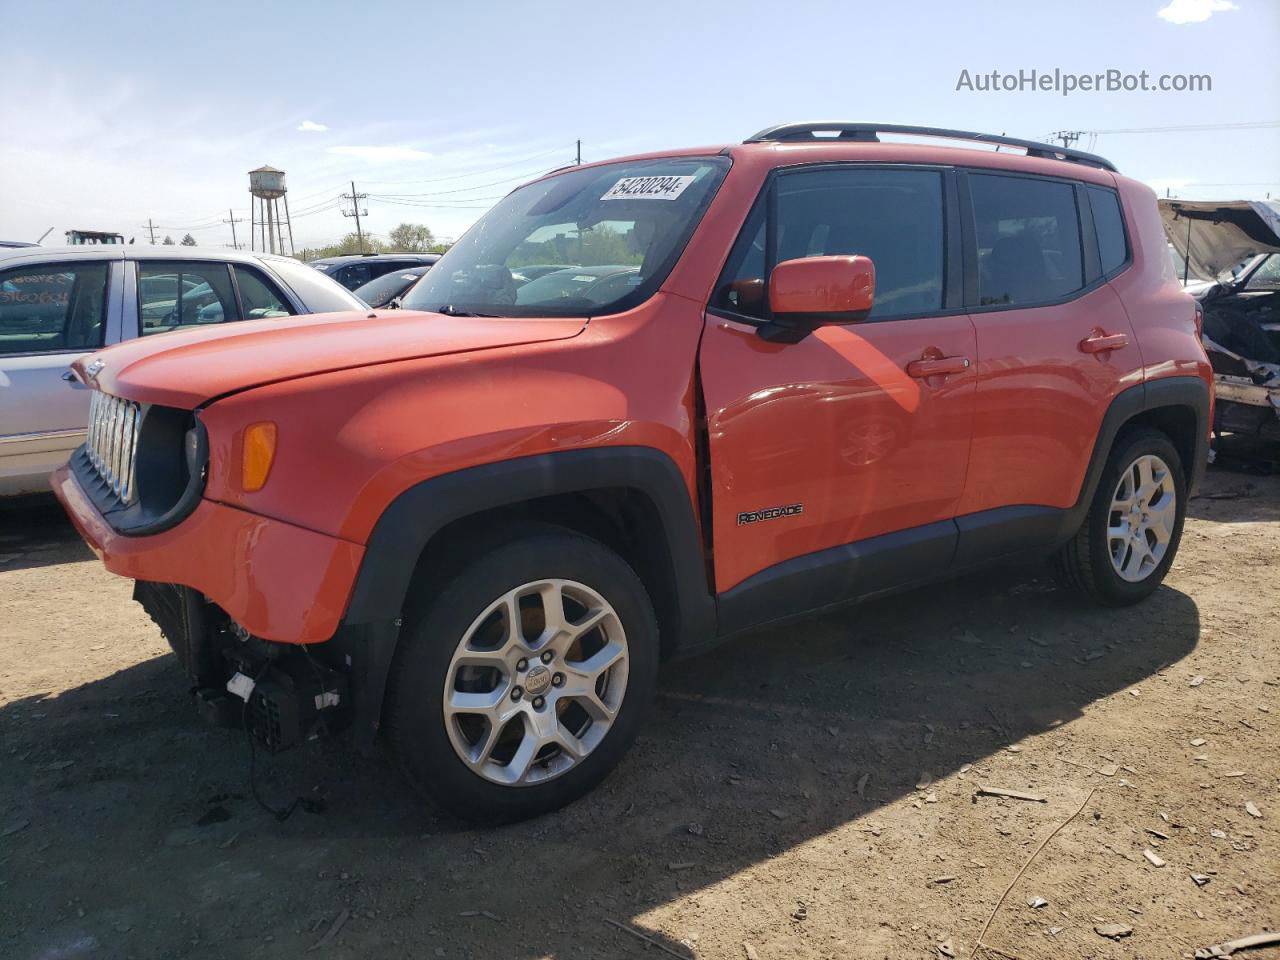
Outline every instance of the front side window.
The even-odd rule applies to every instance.
[[[699,157],[622,162],[567,171],[514,190],[470,229],[405,296],[404,308],[504,316],[589,316],[631,308],[653,294],[673,267],[729,166],[727,157]],[[557,266],[578,271],[561,276],[555,269],[535,279],[518,276],[523,265]]]
[[[757,203],[718,287],[714,306],[762,319],[768,317],[766,269],[784,260],[831,255],[865,255],[873,261],[877,278],[871,319],[936,312],[943,306],[945,237],[941,173],[931,170],[897,170],[849,168],[787,173],[776,178],[776,222],[773,234],[774,251],[766,250],[769,235],[765,202]]]
[[[1103,187],[1088,186],[1086,190],[1088,197],[1098,243],[1101,271],[1108,276],[1122,266],[1128,260],[1128,248],[1118,196],[1115,191]]]
[[[977,243],[979,304],[984,305],[1027,305],[1063,299],[1083,287],[1081,242],[1074,188],[1071,184],[1031,178],[972,173],[969,181]]]
[[[138,298],[140,329],[142,336],[161,333],[184,327],[195,327],[235,320],[238,316],[226,264],[218,263],[140,261],[138,265]]]
[[[244,319],[256,319],[288,316],[294,313],[281,293],[254,269],[235,264],[234,269]]]
[[[108,264],[77,262],[26,266],[0,272],[0,355],[29,354],[93,350],[103,344],[107,295]]]

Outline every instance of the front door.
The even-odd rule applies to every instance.
[[[121,261],[76,260],[29,263],[0,270],[0,496],[47,490],[49,473],[65,462],[71,452],[82,442],[88,418],[89,390],[70,376],[69,363],[118,336],[119,304],[123,282]]]
[[[951,186],[946,170],[844,166],[778,173],[756,205],[709,306],[699,354],[709,444],[715,582],[729,629],[876,590],[886,578],[922,579],[947,567],[955,540],[954,516],[965,485],[976,378],[974,329],[960,302],[958,237],[946,212]],[[771,265],[784,260],[830,254],[864,254],[876,267],[876,301],[870,317],[859,324],[823,327],[796,344],[769,343],[758,335],[758,323],[768,316],[767,278]]]

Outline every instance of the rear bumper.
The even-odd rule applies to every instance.
[[[268,641],[299,644],[324,642],[334,635],[344,612],[365,550],[359,545],[204,499],[191,514],[175,527],[150,536],[131,537],[115,532],[98,511],[66,465],[53,473],[50,485],[83,538],[111,572],[134,579],[184,585],[200,591],[249,632]]]

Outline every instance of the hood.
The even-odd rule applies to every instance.
[[[1280,252],[1280,201],[1188,201],[1160,199],[1159,208],[1168,239],[1180,256],[1186,259],[1193,275],[1206,279],[1212,279],[1236,264],[1257,254]]]
[[[127,341],[79,359],[72,365],[82,380],[106,392],[142,402],[191,409],[212,398],[274,382],[369,365],[571,338],[586,328],[584,319],[471,318],[412,311],[336,313],[238,322],[196,330],[175,331]]]

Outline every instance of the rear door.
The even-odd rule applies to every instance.
[[[961,302],[960,254],[952,175],[943,168],[844,166],[778,172],[757,204],[730,258],[708,311],[699,357],[709,441],[715,577],[725,621],[753,621],[828,603],[893,580],[935,574],[949,562],[955,539],[953,520],[965,483],[975,383],[975,335]],[[798,257],[852,253],[871,256],[877,270],[876,299],[870,319],[854,325],[823,327],[796,344],[767,343],[756,331],[767,314],[767,278],[774,263]],[[734,611],[734,600],[749,593],[757,597]],[[856,554],[883,560],[859,565]]]
[[[123,287],[123,262],[105,255],[102,260],[84,259],[30,262],[0,270],[0,496],[47,489],[47,478],[83,440],[88,414],[88,389],[70,376],[70,362],[118,338]]]
[[[1034,545],[1054,532],[1055,511],[1075,504],[1106,409],[1119,391],[1142,381],[1141,356],[1126,311],[1108,281],[1132,263],[1116,191],[1063,179],[975,170],[960,174],[968,228],[966,297],[977,333],[978,379],[971,464],[961,512],[960,561]]]

